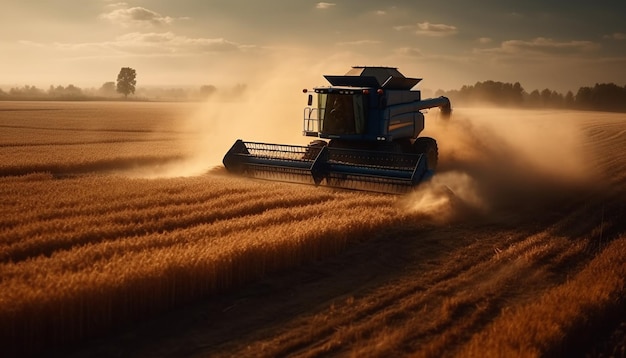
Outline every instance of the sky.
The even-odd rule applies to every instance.
[[[626,0],[571,1],[541,0],[514,1],[510,0],[451,0],[443,2],[414,0],[329,0],[325,2],[301,0],[126,0],[0,0],[0,88],[34,85],[45,89],[51,85],[74,85],[84,88],[99,88],[104,82],[115,81],[121,67],[133,67],[137,72],[137,86],[227,86],[239,83],[274,83],[276,88],[285,86],[301,88],[327,84],[322,74],[343,74],[355,65],[395,66],[407,77],[424,78],[418,87],[429,90],[450,90],[484,81],[520,82],[526,91],[548,88],[562,92],[600,83],[612,82],[622,86],[626,85]]]

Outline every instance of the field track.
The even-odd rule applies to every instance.
[[[440,144],[440,172],[437,179],[409,196],[399,197],[229,177],[219,167],[199,175],[167,178],[157,174],[176,172],[185,162],[193,163],[204,134],[178,122],[198,109],[189,104],[0,102],[0,342],[9,355],[56,353],[73,357],[238,356],[517,356],[626,355],[626,301],[626,116],[618,113],[458,109],[451,123],[427,127]]]

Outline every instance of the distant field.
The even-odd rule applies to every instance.
[[[440,140],[441,170],[437,180],[405,198],[230,177],[207,163],[201,174],[187,175],[188,162],[198,165],[198,150],[206,138],[184,121],[197,114],[198,105],[174,103],[124,103],[0,102],[0,342],[9,356],[58,351],[79,356],[194,356],[323,356],[329,354],[391,356],[537,356],[620,349],[618,328],[626,305],[626,207],[626,117],[613,113],[459,109],[449,124],[427,124],[427,133]],[[85,339],[103,337],[124,324],[131,327],[120,336],[80,345]],[[132,326],[151,318],[151,328]],[[182,307],[192,307],[173,315],[163,314]],[[194,305],[208,301],[217,310]]]
[[[197,106],[192,104],[100,102],[1,102],[0,107],[0,175],[20,175],[36,172],[50,171],[56,174],[69,174],[130,168],[145,165],[155,165],[191,156],[190,147],[198,137],[188,129],[181,129],[181,125]]]

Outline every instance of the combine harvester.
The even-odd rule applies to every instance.
[[[318,106],[313,106],[314,95],[308,94],[308,105],[304,110],[304,136],[319,138],[304,146],[236,141],[223,159],[224,166],[230,172],[251,177],[388,193],[405,193],[421,182],[431,177],[437,165],[438,149],[435,139],[427,137],[418,137],[424,126],[424,116],[422,110],[436,107],[440,108],[442,117],[448,119],[452,111],[450,101],[445,97],[422,99],[420,90],[411,90],[421,79],[404,77],[395,67],[366,67],[356,66],[344,75],[325,75],[331,86],[313,88]],[[305,88],[304,93],[311,92]]]

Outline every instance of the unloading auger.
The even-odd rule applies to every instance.
[[[436,107],[440,108],[442,117],[448,119],[452,111],[450,101],[445,97],[421,99],[421,91],[412,89],[421,79],[405,77],[394,67],[372,67],[356,66],[344,75],[325,75],[331,86],[314,88],[317,106],[313,106],[314,94],[308,94],[308,105],[304,110],[303,135],[316,138],[308,146],[247,142],[238,139],[224,157],[223,164],[229,172],[258,178],[390,193],[404,193],[433,175],[438,159],[437,143],[434,138],[418,136],[424,128],[424,116],[422,110]]]

